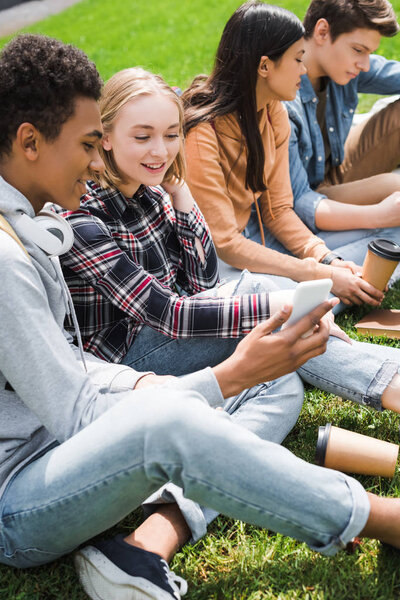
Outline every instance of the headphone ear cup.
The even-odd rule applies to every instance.
[[[19,229],[23,235],[43,250],[51,257],[60,255],[66,252],[72,247],[74,239],[73,230],[66,220],[50,211],[44,210],[32,219],[27,214],[21,214],[18,223]]]

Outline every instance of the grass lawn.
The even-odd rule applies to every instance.
[[[195,545],[186,547],[176,555],[171,568],[189,580],[188,600],[322,600],[388,600],[400,598],[400,555],[376,542],[365,542],[356,554],[341,553],[333,558],[325,558],[291,539],[221,517],[210,526],[209,534]],[[151,0],[147,3],[137,0],[85,0],[62,13],[30,27],[29,31],[47,34],[78,45],[95,61],[105,80],[117,70],[134,65],[141,65],[163,75],[169,83],[185,87],[196,73],[209,71],[224,23],[238,5],[238,0],[200,0],[196,3],[183,0]],[[308,389],[301,418],[284,445],[306,460],[313,461],[318,426],[330,421],[339,426],[399,443],[399,417],[390,413],[376,413],[315,389]],[[27,571],[18,571],[0,565],[0,600],[82,600],[86,597],[78,584],[70,556],[48,566]],[[392,496],[400,496],[400,477],[398,471],[393,481],[372,477],[358,477],[368,490]],[[353,325],[366,310],[353,309],[340,316],[338,321],[354,339],[358,338]],[[400,54],[400,37],[382,42],[380,52],[391,58],[398,58]],[[278,3],[303,16],[307,4],[306,0],[291,0]],[[385,307],[400,308],[400,285],[388,293],[385,302]],[[117,528],[128,531],[140,521],[140,511],[136,511]],[[371,104],[371,98],[362,97],[360,110],[367,110]],[[377,342],[400,347],[400,342],[381,338]],[[393,3],[400,12],[400,0]]]

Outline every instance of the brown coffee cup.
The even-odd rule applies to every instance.
[[[319,427],[315,461],[321,466],[346,472],[370,475],[378,475],[391,478],[394,476],[399,450],[398,445],[333,426],[329,422],[325,426]]]
[[[381,291],[385,289],[388,282],[400,259],[400,246],[394,241],[378,238],[370,242],[369,241],[367,254],[364,261],[362,273],[362,278]]]

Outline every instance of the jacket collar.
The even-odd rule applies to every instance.
[[[301,78],[300,96],[303,103],[308,102],[314,100],[312,99],[316,97],[316,93],[309,79],[307,74],[304,74]]]

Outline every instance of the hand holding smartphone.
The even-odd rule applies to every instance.
[[[283,326],[283,328],[294,324],[311,311],[327,299],[333,283],[331,279],[323,279],[300,282],[295,289],[293,300],[293,309],[289,318]],[[312,334],[312,330],[311,330],[301,337],[307,337]]]

